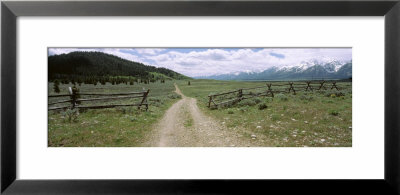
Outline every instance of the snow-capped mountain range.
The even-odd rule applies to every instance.
[[[267,69],[258,71],[251,71],[247,70],[239,72],[235,72],[227,74],[218,74],[210,76],[197,77],[195,78],[205,79],[228,80],[299,80],[322,79],[347,79],[352,77],[352,61],[346,62],[341,61],[337,60],[331,60],[323,62],[315,60],[310,60],[312,61],[302,62],[296,65],[283,66],[277,67],[278,66],[271,67]]]

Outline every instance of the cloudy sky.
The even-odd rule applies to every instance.
[[[191,77],[242,72],[257,71],[262,71],[274,66],[278,67],[285,66],[294,66],[304,62],[312,61],[316,60],[320,62],[325,62],[335,60],[346,62],[352,60],[352,52],[351,48],[49,48],[48,55],[56,55],[68,53],[75,51],[97,51],[115,55],[128,60],[134,61],[153,66],[167,68]]]

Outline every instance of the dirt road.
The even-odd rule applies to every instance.
[[[176,84],[176,93],[182,96],[182,99],[171,106],[166,112],[164,116],[161,120],[155,127],[155,128],[143,146],[177,147],[208,147],[239,146],[248,146],[252,145],[251,139],[247,138],[245,139],[239,135],[229,130],[220,122],[202,113],[198,107],[196,101],[198,100],[184,96]]]

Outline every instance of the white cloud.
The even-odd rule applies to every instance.
[[[142,48],[138,49],[132,49],[134,50],[138,53],[140,54],[147,55],[155,55],[162,51],[166,50],[164,49],[155,49],[145,48]]]
[[[144,61],[144,59],[137,55],[132,54],[120,51],[122,50],[120,49],[103,49],[99,51],[102,52],[113,55],[118,56],[118,57],[132,61],[140,62]]]
[[[189,76],[206,76],[210,75],[232,73],[246,71],[262,71],[274,66],[290,66],[297,65],[305,61],[316,60],[322,62],[334,60],[345,61],[349,61],[353,58],[351,48],[276,48],[254,49],[245,48],[231,49],[194,49],[189,52],[182,52],[178,49],[135,48],[131,49],[127,48],[100,48],[96,49],[88,48],[50,48],[49,55],[68,53],[74,51],[99,51],[118,56],[125,59],[159,67],[164,67]]]
[[[334,59],[342,61],[348,61],[352,59],[351,49],[313,49],[291,48],[280,49],[276,48],[262,50],[244,49],[227,50],[219,49],[209,49],[205,51],[194,51],[187,53],[181,53],[174,51],[168,52],[159,56],[149,57],[159,66],[166,67],[189,76],[201,76],[239,72],[246,71],[261,71],[274,66],[288,66],[297,65],[304,61],[317,60],[321,62],[328,61]],[[282,55],[284,58],[271,55],[271,53]]]

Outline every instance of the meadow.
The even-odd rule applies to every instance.
[[[155,125],[164,115],[167,109],[181,98],[175,91],[174,83],[176,83],[185,96],[196,98],[198,106],[202,112],[213,118],[232,132],[252,141],[252,146],[281,147],[352,147],[352,95],[351,82],[337,83],[341,91],[327,89],[327,90],[291,93],[276,93],[274,98],[270,97],[259,97],[243,100],[235,104],[212,108],[207,107],[210,95],[235,90],[241,88],[250,88],[260,86],[266,86],[266,82],[259,81],[255,82],[204,80],[191,80],[188,86],[188,81],[180,80],[168,80],[164,83],[157,82],[146,84],[138,83],[113,85],[109,83],[103,85],[83,84],[77,87],[81,93],[110,93],[142,91],[150,89],[148,100],[150,105],[148,111],[134,107],[124,107],[101,109],[81,109],[74,114],[69,110],[48,111],[48,147],[131,147],[142,146],[148,139],[147,135],[153,131]],[[108,101],[84,102],[85,105],[117,103],[136,103],[139,99],[124,99]],[[185,128],[191,129],[194,122],[189,113],[185,113],[183,124]],[[70,84],[60,84],[60,94],[68,94],[67,88],[74,85]],[[54,95],[53,83],[48,83],[48,89],[49,95]],[[267,87],[250,91],[254,92],[265,91]],[[50,98],[49,102],[57,101],[62,98]],[[288,82],[277,82],[274,84],[280,84]]]
[[[107,82],[105,85],[97,84],[98,85],[88,84],[76,85],[80,92],[91,93],[108,93],[129,92],[142,91],[143,88],[151,90],[148,97],[149,107],[148,111],[134,107],[125,107],[102,109],[94,110],[90,109],[86,110],[80,110],[72,114],[70,110],[64,111],[48,111],[48,147],[57,147],[61,146],[68,147],[121,147],[140,146],[144,141],[145,134],[153,129],[153,124],[159,120],[170,106],[181,97],[174,93],[175,88],[172,81],[167,81],[164,83],[157,82],[148,84],[134,83],[134,85],[126,84],[113,85]],[[138,101],[138,99],[133,100],[129,99],[122,100],[85,102],[85,105],[97,104],[120,103],[133,103]],[[71,84],[60,84],[60,94],[68,94],[68,87],[74,86]],[[53,83],[48,83],[48,90],[50,96],[56,94],[53,89]],[[49,102],[56,101],[62,98],[50,98]]]
[[[231,130],[245,137],[251,138],[256,142],[258,146],[283,147],[352,147],[352,95],[351,82],[345,82],[337,84],[340,89],[339,93],[336,89],[307,92],[297,92],[296,95],[286,93],[276,94],[274,98],[270,97],[260,97],[244,100],[236,104],[212,109],[208,108],[208,95],[220,93],[235,90],[241,88],[249,88],[259,86],[265,86],[267,82],[216,81],[218,80],[192,80],[189,86],[185,81],[178,82],[178,85],[184,95],[191,97],[196,98],[199,107],[204,113],[217,119]]]

